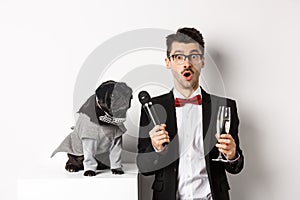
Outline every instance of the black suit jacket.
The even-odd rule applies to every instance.
[[[204,149],[205,155],[206,165],[212,196],[214,200],[225,200],[229,199],[228,191],[230,188],[227,180],[226,171],[233,174],[237,174],[242,170],[244,162],[242,151],[239,146],[238,129],[239,122],[236,105],[235,101],[229,99],[223,98],[208,94],[201,87],[202,93],[202,98],[203,130]],[[168,131],[171,141],[166,152],[162,153],[158,153],[154,150],[149,136],[149,132],[154,126],[144,110],[142,108],[140,123],[138,149],[137,164],[140,171],[143,175],[156,175],[152,187],[154,200],[176,200],[177,182],[177,176],[179,159],[176,115],[173,92],[172,92],[153,98],[152,103],[157,106],[155,108],[160,122],[166,124],[166,130]],[[231,107],[231,121],[230,132],[236,143],[237,152],[240,156],[239,160],[232,163],[227,163],[212,161],[212,158],[217,158],[219,152],[215,145],[217,141],[215,137],[216,131],[216,125],[217,113],[219,105],[225,105]]]

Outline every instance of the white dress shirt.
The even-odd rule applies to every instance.
[[[204,151],[203,140],[202,108],[202,105],[186,104],[181,107],[176,107],[176,113],[178,130],[179,148],[179,155],[180,155],[178,171],[178,179],[177,200],[212,200],[210,187],[206,168]],[[185,99],[185,97],[181,94],[174,88],[173,90],[174,98],[181,98]],[[191,98],[197,95],[201,95],[201,91],[200,87],[191,95],[190,99]]]

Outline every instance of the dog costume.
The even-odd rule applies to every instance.
[[[126,117],[126,113],[129,108],[132,97],[132,89],[122,82],[106,81],[99,86],[94,94],[88,98],[88,99],[78,111],[79,116],[73,131],[68,135],[53,153],[51,157],[55,155],[58,152],[67,152],[69,159],[66,164],[66,171],[75,172],[84,169],[85,171],[84,176],[94,176],[97,169],[104,169],[109,167],[115,175],[124,173],[122,169],[121,159],[122,145],[122,136],[126,131],[124,124]]]

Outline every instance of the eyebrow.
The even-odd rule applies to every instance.
[[[202,53],[200,52],[196,49],[192,50],[191,49],[190,53]]]
[[[176,50],[172,53],[174,54],[178,53],[182,53],[184,52],[180,50]]]
[[[200,50],[194,49],[189,52],[190,54],[193,53],[202,53],[198,51]],[[181,50],[176,50],[172,53],[174,54],[179,53],[183,54],[183,51]]]

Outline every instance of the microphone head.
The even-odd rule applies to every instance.
[[[144,91],[141,91],[138,95],[139,100],[142,105],[143,105],[150,102],[151,100],[151,98],[148,92]]]

